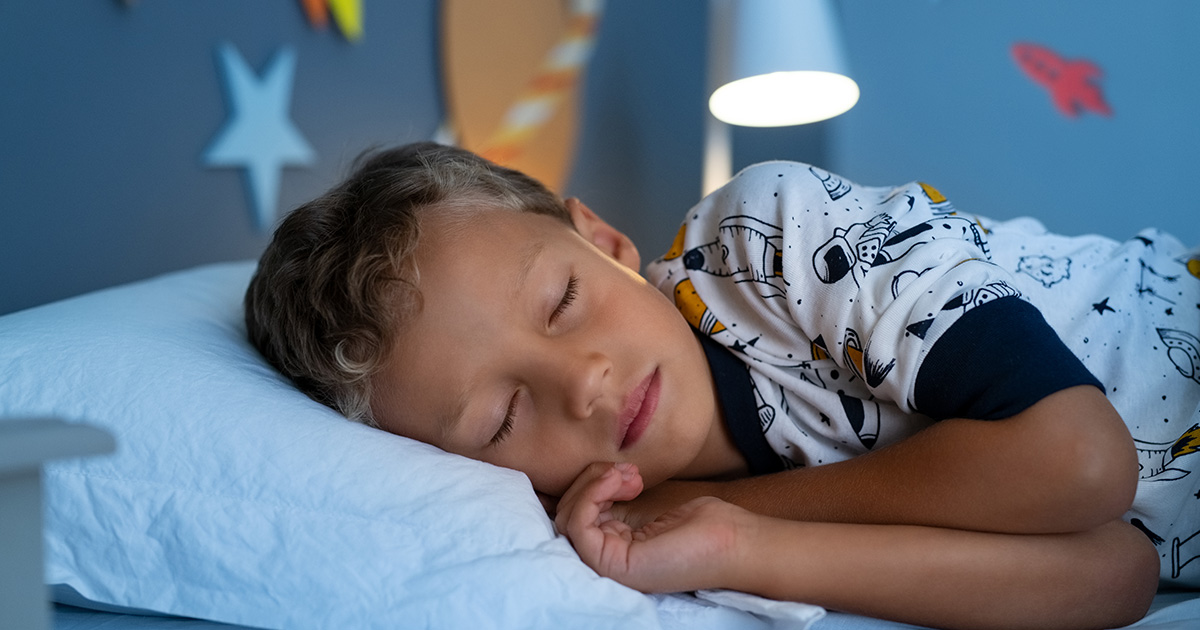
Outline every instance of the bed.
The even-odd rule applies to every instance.
[[[908,626],[791,603],[774,602],[728,592],[647,596],[598,576],[579,561],[566,539],[557,535],[524,476],[346,421],[298,392],[263,361],[245,340],[239,305],[254,263],[236,262],[204,266],[90,294],[0,317],[0,423],[20,418],[56,418],[101,429],[115,437],[115,453],[49,461],[42,469],[45,579],[53,604],[49,626],[61,630],[149,628],[565,628],[894,630]],[[1169,630],[1200,627],[1200,594],[1163,592],[1139,627]],[[11,541],[0,541],[0,557],[9,558]],[[37,517],[5,513],[5,520]]]

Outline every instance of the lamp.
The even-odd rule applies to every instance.
[[[729,129],[726,124],[760,127],[783,126],[811,123],[837,116],[853,107],[859,96],[858,86],[847,74],[840,35],[829,0],[710,0],[709,108],[712,114],[706,134],[705,194],[729,180],[731,168]]]

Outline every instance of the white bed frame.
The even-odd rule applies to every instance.
[[[44,584],[41,467],[48,460],[108,453],[115,449],[115,441],[109,433],[90,425],[73,424],[53,419],[24,419],[0,421],[0,628],[43,630],[48,627],[50,609]]]

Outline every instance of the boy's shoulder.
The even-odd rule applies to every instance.
[[[891,186],[865,186],[815,165],[790,161],[770,161],[752,165],[738,172],[729,182],[706,197],[688,211],[676,242],[678,246],[685,231],[689,233],[687,240],[694,241],[697,231],[712,233],[729,228],[738,229],[741,223],[759,221],[771,225],[782,233],[804,232],[790,235],[789,239],[812,237],[887,218],[890,225],[912,224],[956,214],[956,210],[946,197],[930,185],[915,180]]]
[[[748,166],[740,171],[724,186],[718,191],[756,191],[766,189],[777,191],[784,189],[793,194],[809,191],[832,195],[836,199],[849,192],[856,185],[848,180],[816,166],[802,162],[786,161],[767,161]]]

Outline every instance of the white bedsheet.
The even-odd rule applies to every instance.
[[[655,598],[660,623],[665,630],[795,630],[804,626],[801,622],[756,617],[722,606],[711,606],[698,603],[688,596],[666,596]],[[59,605],[54,612],[54,630],[212,630],[238,628],[234,626],[188,619],[113,614]],[[1158,594],[1148,616],[1129,627],[1141,630],[1195,630],[1200,628],[1200,592],[1167,592]],[[809,630],[905,630],[914,626],[836,612],[830,612],[812,623]]]

